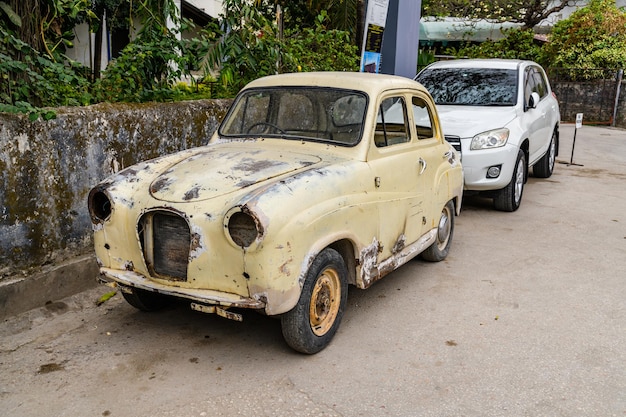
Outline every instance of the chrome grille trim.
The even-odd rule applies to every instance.
[[[445,135],[445,140],[453,146],[457,152],[461,153],[461,141],[459,136]]]

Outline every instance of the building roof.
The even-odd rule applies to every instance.
[[[217,21],[217,19],[204,12],[204,10],[197,7],[188,1],[182,0],[181,3],[181,12],[182,16],[188,18],[197,25],[202,27],[206,26],[209,22],[213,22]]]
[[[504,38],[503,30],[517,27],[521,27],[521,24],[506,22],[502,23],[485,20],[470,20],[459,18],[435,18],[428,17],[420,19],[420,32],[419,37],[420,41],[429,41],[433,42],[448,41],[472,41],[483,42],[489,40],[495,41]]]

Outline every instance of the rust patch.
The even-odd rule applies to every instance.
[[[192,233],[190,237],[190,248],[192,252],[201,247],[201,236],[197,233]]]
[[[288,266],[293,260],[292,256],[279,267],[279,270],[283,275],[290,276],[291,273],[289,268],[288,267]]]
[[[241,207],[241,212],[250,216],[254,219],[258,231],[258,235],[257,239],[263,238],[264,234],[264,229],[263,225],[253,211],[246,205],[245,205]]]
[[[123,178],[134,177],[139,173],[139,169],[136,168],[138,167],[132,167],[124,169],[116,174],[120,177]]]
[[[361,278],[363,283],[364,289],[370,286],[372,282],[378,279],[377,262],[377,258],[379,251],[379,244],[378,240],[374,236],[372,243],[364,248],[363,249],[360,254],[361,274]]]
[[[151,193],[155,193],[160,191],[165,188],[166,188],[171,184],[171,180],[167,177],[162,177],[152,183],[150,187],[150,191]]]
[[[185,193],[183,199],[184,201],[188,201],[193,199],[197,199],[199,196],[199,192],[200,188],[199,186],[195,186],[195,187]]]
[[[399,236],[392,249],[392,253],[395,254],[401,251],[404,249],[406,242],[406,238],[404,234],[403,234]]]

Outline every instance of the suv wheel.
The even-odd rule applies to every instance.
[[[523,151],[519,150],[512,178],[509,184],[504,188],[498,191],[494,199],[494,206],[496,210],[510,212],[516,211],[520,207],[526,175],[526,158]]]
[[[554,169],[556,156],[556,129],[552,135],[550,143],[548,149],[546,153],[533,167],[533,173],[535,177],[540,178],[549,178],[552,174]]]

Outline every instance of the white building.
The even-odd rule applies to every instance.
[[[182,16],[194,21],[199,26],[204,26],[212,19],[217,19],[222,12],[222,0],[174,0],[181,11]],[[73,42],[75,45],[67,50],[66,55],[70,58],[90,68],[93,68],[94,56],[95,34],[89,32],[89,27],[86,22],[75,27],[74,31],[76,36]],[[106,26],[106,22],[103,22],[104,28],[101,56],[102,57],[100,70],[104,70],[110,61],[115,58],[116,52],[122,49],[128,41],[128,37],[125,36],[125,43],[113,36]],[[184,33],[180,36],[187,38],[194,36],[194,30],[190,33]]]

